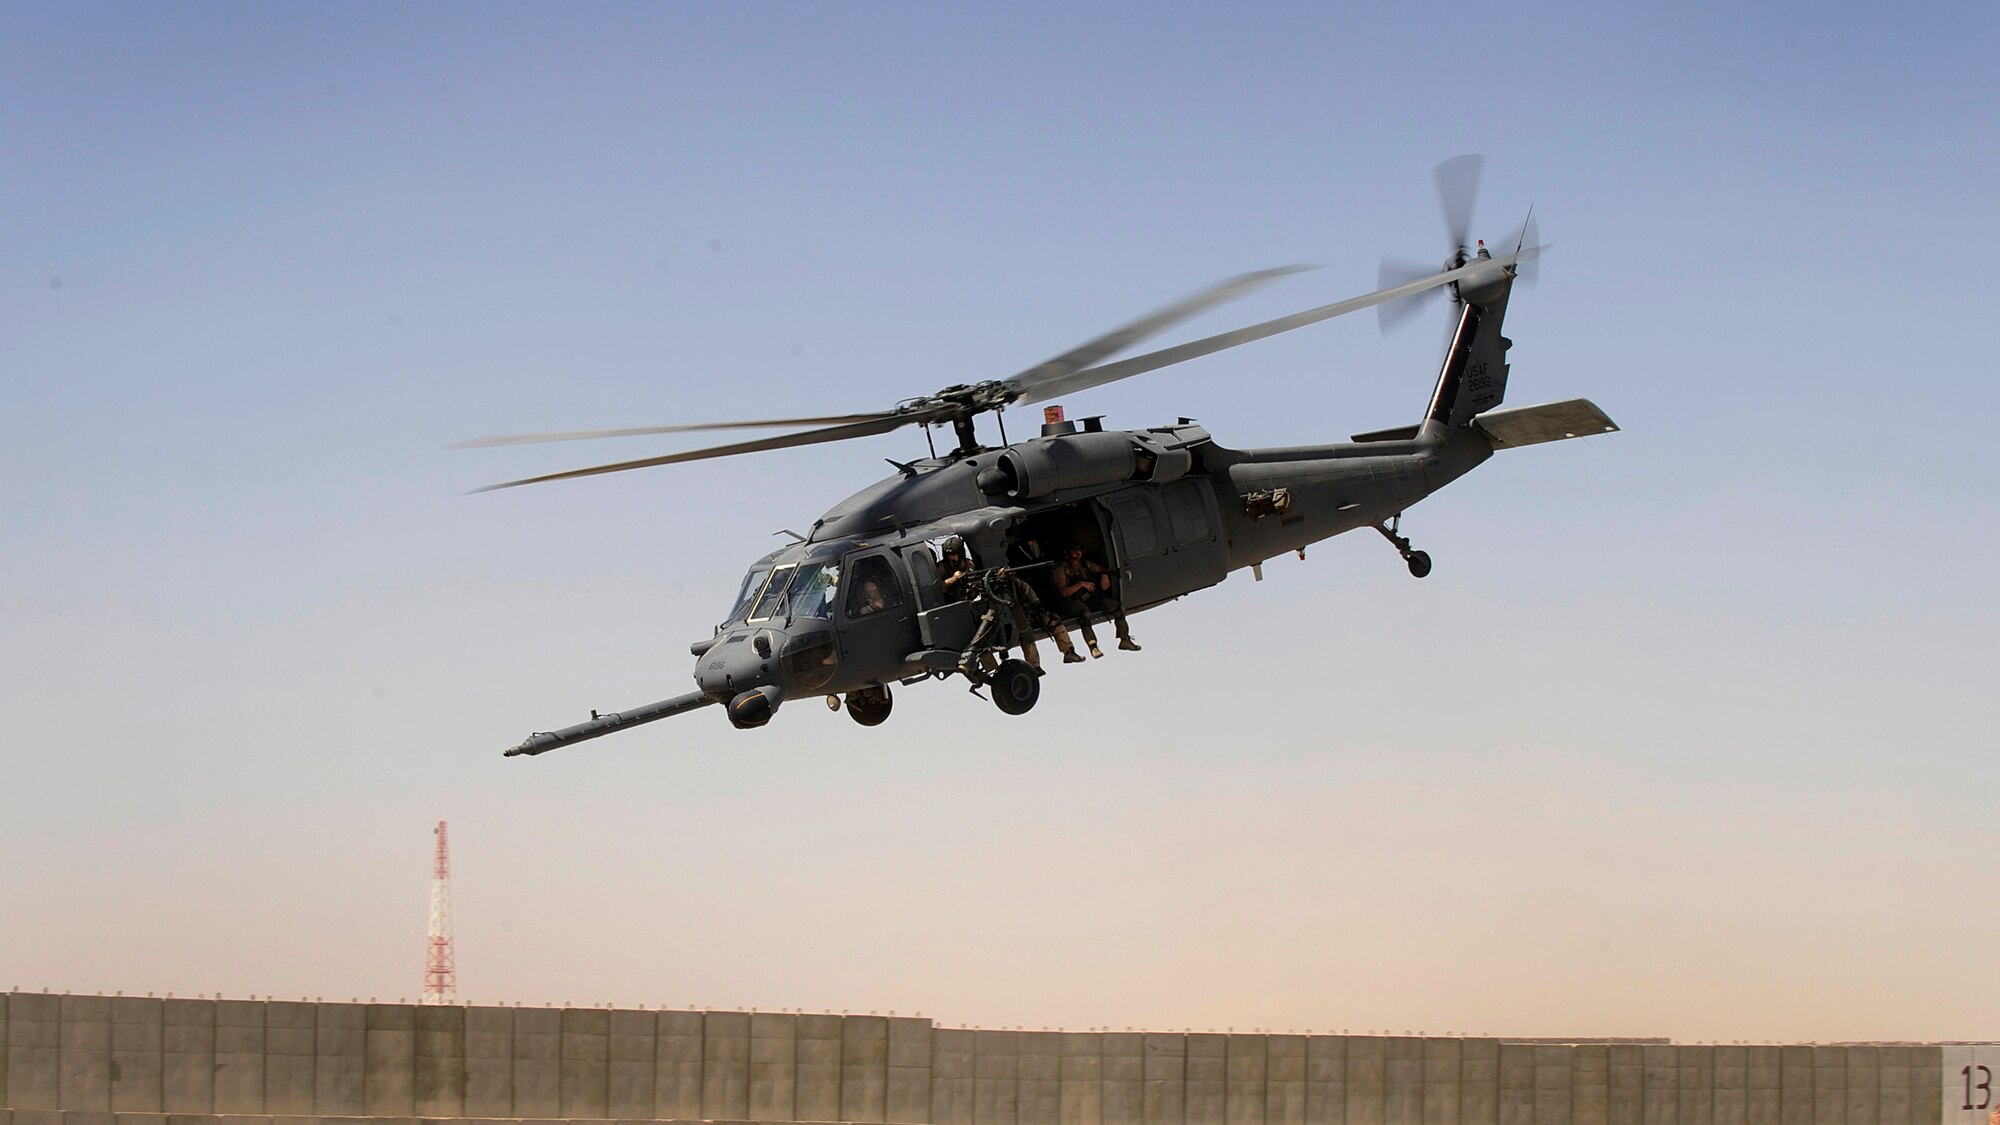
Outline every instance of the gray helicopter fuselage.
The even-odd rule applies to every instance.
[[[695,644],[699,690],[721,703],[768,685],[786,697],[836,695],[922,676],[946,666],[925,656],[960,652],[978,628],[974,605],[941,597],[932,544],[948,537],[961,537],[980,567],[1006,565],[1026,538],[1036,538],[1050,555],[1075,542],[1112,571],[1127,612],[1138,612],[1221,582],[1228,573],[1356,528],[1379,525],[1490,457],[1494,447],[1476,430],[1462,429],[1440,438],[1368,441],[1258,450],[1232,450],[1215,444],[1203,427],[1184,424],[1147,430],[1053,434],[963,456],[918,462],[839,503],[816,522],[806,540],[775,551],[753,566],[738,606],[712,639]],[[793,582],[788,593],[760,598],[757,588],[775,586],[773,575]],[[863,600],[863,583],[873,583],[880,599]]]

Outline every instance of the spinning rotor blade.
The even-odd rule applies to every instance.
[[[1465,154],[1447,160],[1436,166],[1433,175],[1442,211],[1452,243],[1453,251],[1469,247],[1471,221],[1484,161],[1483,155]]]
[[[1045,380],[1029,388],[1019,401],[1031,403],[1098,386],[1203,356],[1445,285],[1478,271],[1491,268],[1493,264],[1510,265],[1518,258],[1514,253],[1433,274],[1365,295],[1147,354],[1079,371],[1064,377]],[[1532,254],[1540,249],[1531,247],[1521,253]]]
[[[843,415],[778,419],[733,421],[729,422],[541,433],[492,435],[459,442],[446,448],[461,449],[672,433],[749,428],[777,428],[802,426],[851,424],[899,416],[892,412],[870,412]]]
[[[1384,336],[1399,328],[1431,304],[1436,290],[1428,290],[1408,298],[1386,301],[1376,306],[1379,329]],[[1432,273],[1432,267],[1421,263],[1389,257],[1383,257],[1378,274],[1378,288],[1385,289],[1399,287]]]
[[[1013,376],[1009,379],[1031,392],[1039,385],[1071,375],[1216,305],[1245,294],[1275,279],[1312,268],[1304,265],[1292,265],[1243,274],[1230,278]]]
[[[1528,215],[1516,235],[1517,253],[1524,248],[1532,248],[1538,251],[1546,248],[1538,245],[1538,230],[1531,207]],[[1516,280],[1522,283],[1531,285],[1537,280],[1538,274],[1537,254],[1529,254],[1522,259],[1522,264],[1516,268]]]
[[[472,490],[484,492],[530,484],[756,452],[831,442],[886,433],[905,425],[949,418],[949,410],[917,410],[901,413],[878,415],[865,421],[737,443],[508,481]]]

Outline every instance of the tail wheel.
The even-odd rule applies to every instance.
[[[1001,663],[988,684],[995,703],[1004,713],[1011,715],[1023,714],[1032,709],[1038,700],[1040,689],[1040,677],[1035,670],[1023,660],[1010,659]]]
[[[845,706],[848,714],[855,722],[868,727],[878,726],[888,718],[893,708],[893,699],[887,686],[860,689],[849,692],[846,697]]]
[[[1420,550],[1410,551],[1407,557],[1407,564],[1410,574],[1414,577],[1422,579],[1432,572],[1432,560],[1426,552]]]

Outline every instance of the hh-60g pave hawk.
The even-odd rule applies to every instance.
[[[956,386],[874,413],[477,439],[483,445],[718,429],[811,426],[801,432],[506,482],[496,488],[870,436],[913,425],[952,427],[956,448],[896,466],[899,472],[836,505],[793,542],[752,565],[730,613],[713,635],[692,645],[697,691],[526,739],[506,755],[530,755],[717,703],[737,728],[762,727],[786,699],[817,695],[868,727],[890,716],[893,685],[962,675],[1010,715],[1028,711],[1039,698],[1041,669],[1008,653],[1053,636],[1073,660],[1064,627],[1115,615],[1124,639],[1122,614],[1159,606],[1265,561],[1349,530],[1373,527],[1397,549],[1416,578],[1430,573],[1431,560],[1399,533],[1402,512],[1503,449],[1612,431],[1618,428],[1587,399],[1500,410],[1509,370],[1502,324],[1514,283],[1531,277],[1533,218],[1500,256],[1467,239],[1479,157],[1448,160],[1435,171],[1453,251],[1441,270],[1384,267],[1379,291],[1129,359],[1109,357],[1189,317],[1300,268],[1286,267],[1234,277],[1007,379]],[[1193,421],[1133,431],[1104,430],[1096,419],[1068,423],[1051,407],[1038,437],[986,445],[975,434],[976,417],[1105,384],[1369,307],[1380,307],[1385,327],[1420,296],[1448,291],[1456,308],[1455,327],[1428,406],[1418,422],[1325,445],[1244,450],[1223,447]],[[1059,598],[1049,563],[1033,561],[1032,545],[1054,552],[1080,548],[1096,565],[1085,574],[1111,598],[1094,602]],[[968,559],[942,573],[931,544],[943,538]]]

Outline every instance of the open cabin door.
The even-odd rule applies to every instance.
[[[1213,491],[1204,477],[1161,485],[1141,484],[1108,494],[1099,500],[1105,517],[1113,559],[1121,580],[1121,599],[1128,613],[1221,582],[1227,573],[1227,545],[1222,540]]]

